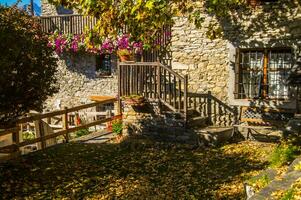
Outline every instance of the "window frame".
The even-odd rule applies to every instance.
[[[95,72],[97,75],[97,77],[112,77],[114,72],[113,67],[112,59],[112,55],[110,54],[102,54],[100,55],[95,55]],[[108,71],[110,73],[106,74],[98,74],[101,70],[103,63],[104,65],[103,61],[107,55],[108,56],[109,56],[110,68]],[[100,61],[101,58],[101,63]]]
[[[236,50],[235,65],[234,74],[235,72],[234,91],[234,98],[238,100],[254,100],[258,99],[265,100],[285,100],[290,99],[291,95],[289,88],[288,89],[288,93],[287,97],[276,97],[274,98],[268,97],[268,92],[270,84],[269,85],[268,79],[269,69],[268,71],[269,65],[269,53],[275,51],[281,51],[286,52],[291,54],[291,65],[290,69],[291,69],[293,62],[293,49],[290,47],[276,47],[272,48],[237,48]],[[263,73],[263,80],[261,84],[263,92],[262,93],[257,99],[256,97],[250,98],[244,98],[242,97],[243,93],[241,93],[243,70],[240,62],[241,60],[241,53],[244,52],[253,52],[262,52],[263,54],[263,66],[261,66]],[[280,70],[275,70],[278,71],[282,71]]]

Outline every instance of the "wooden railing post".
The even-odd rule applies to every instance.
[[[158,105],[159,111],[161,114],[161,69],[160,64],[161,63],[157,62],[157,92],[156,97],[158,100]]]
[[[207,98],[207,112],[208,118],[210,125],[212,122],[212,98],[211,91],[208,91]]]
[[[35,126],[35,130],[36,138],[41,138],[40,142],[42,143],[38,143],[38,149],[42,149],[46,148],[46,143],[44,137],[45,136],[44,131],[43,123],[41,118],[40,118],[36,120],[35,120],[34,124]],[[37,116],[41,114],[33,114],[31,115]]]
[[[38,119],[38,126],[39,134],[38,134],[41,139],[41,147],[42,149],[46,148],[46,141],[44,137],[45,135],[43,123],[44,122],[40,119],[39,121]]]
[[[13,150],[14,152],[12,153],[16,153],[19,152],[20,134],[19,136],[20,129],[18,124],[16,124],[15,128],[12,133],[12,141],[15,146],[15,149]]]
[[[187,95],[188,91],[188,75],[185,75],[184,78],[184,115],[185,125],[186,125],[188,118],[187,120],[188,108],[188,93]]]
[[[68,119],[68,109],[66,106],[64,109],[64,112],[65,110],[62,121],[63,125],[63,129],[66,130],[70,129],[69,128]],[[68,130],[65,136],[66,141],[68,144],[69,140],[69,135]]]
[[[121,103],[122,90],[121,77],[122,79],[121,74],[121,67],[119,63],[119,61],[117,61],[117,66],[118,74],[117,72],[118,80],[118,90],[117,105],[117,113],[119,116],[122,112]]]
[[[73,32],[73,18],[75,17],[72,16],[67,17],[69,18],[70,34],[74,33]]]

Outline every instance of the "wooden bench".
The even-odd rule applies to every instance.
[[[294,117],[294,115],[296,111],[291,109],[282,109],[266,108],[258,107],[242,106],[240,109],[239,119],[239,123],[235,125],[233,129],[234,133],[236,132],[238,128],[246,128],[247,130],[247,139],[249,139],[252,134],[252,130],[271,130],[278,127],[279,128],[283,128],[290,118]]]

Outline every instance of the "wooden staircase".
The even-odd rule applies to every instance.
[[[157,102],[161,113],[172,113],[183,119],[184,123],[188,129],[200,129],[211,125],[225,127],[233,125],[236,121],[237,113],[236,109],[227,105],[215,97],[209,92],[205,94],[190,93],[188,90],[188,75],[182,76],[177,73],[168,67],[158,62],[123,62],[118,64],[118,91],[119,97],[131,95],[139,95],[143,96],[150,101]]]

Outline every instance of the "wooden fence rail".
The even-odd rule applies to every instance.
[[[184,117],[185,121],[187,120],[187,86],[188,88],[187,76],[182,76],[178,74],[169,68],[165,66],[159,62],[123,62],[118,64],[118,70],[119,96],[140,95],[150,99],[158,100],[158,102],[163,104],[171,110],[180,114]]]
[[[39,23],[40,21],[42,31],[48,33],[52,33],[57,30],[58,31],[63,34],[67,33],[74,34],[80,34],[84,33],[85,29],[91,30],[96,25],[97,21],[96,17],[80,15],[73,14],[71,15],[67,15],[47,16],[42,16],[38,18]]]
[[[65,140],[68,142],[69,137],[69,133],[75,132],[76,131],[105,123],[114,120],[114,117],[106,117],[99,119],[95,119],[94,121],[83,124],[76,126],[71,126],[70,116],[73,112],[77,112],[80,110],[91,108],[104,104],[116,102],[117,98],[109,97],[103,100],[93,103],[78,106],[70,108],[66,108],[62,110],[47,113],[39,114],[19,119],[16,123],[16,127],[11,128],[1,131],[0,132],[0,136],[12,134],[13,144],[8,145],[0,147],[0,152],[8,152],[13,149],[15,151],[19,151],[19,148],[32,144],[36,143],[41,142],[42,149],[46,147],[46,141],[50,139],[55,138],[59,136],[65,136]],[[22,124],[27,123],[34,122],[32,121],[37,121],[38,127],[35,128],[40,130],[39,137],[32,139],[20,142],[19,140],[21,136],[22,132],[19,131]],[[55,118],[59,116],[62,118],[62,128],[57,131],[52,133],[54,134],[44,135],[43,131],[40,125],[42,120],[51,121],[51,118]]]

